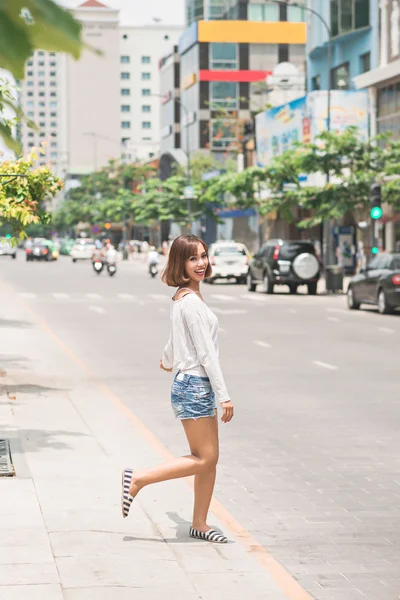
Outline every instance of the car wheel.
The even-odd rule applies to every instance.
[[[274,292],[274,285],[273,281],[269,278],[268,274],[265,274],[264,277],[263,282],[264,292],[268,294],[273,294]]]
[[[297,292],[297,288],[298,288],[297,284],[289,284],[290,295],[291,294],[296,294]]]
[[[358,310],[360,307],[360,303],[356,301],[353,288],[349,286],[347,294],[348,308],[351,310]]]
[[[72,261],[74,263],[78,260],[75,258],[73,258]]]
[[[308,294],[311,295],[316,295],[317,293],[317,282],[314,282],[307,285],[308,290]]]
[[[12,254],[14,255],[11,255],[12,259],[16,259],[16,254]]]
[[[30,257],[28,256],[26,256],[26,260],[27,262],[30,261]]]
[[[388,314],[392,312],[393,312],[393,308],[388,304],[385,292],[383,289],[380,289],[378,293],[378,310],[380,314]]]
[[[256,285],[253,281],[250,273],[248,273],[247,278],[247,288],[249,292],[255,292],[256,290]]]

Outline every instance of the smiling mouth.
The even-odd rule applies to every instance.
[[[196,271],[194,272],[198,275],[204,275],[205,271],[205,269],[204,269],[200,271]]]

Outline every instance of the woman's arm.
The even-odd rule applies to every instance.
[[[170,333],[169,338],[164,350],[162,358],[160,362],[160,368],[166,371],[171,372],[173,369],[173,364],[174,360],[173,355],[172,332],[171,330]]]

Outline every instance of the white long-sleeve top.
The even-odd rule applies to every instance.
[[[230,398],[223,377],[219,362],[218,334],[219,330],[218,318],[202,300],[194,292],[190,292],[178,300],[172,301],[171,316],[171,326],[169,339],[164,351],[162,362],[165,367],[175,369],[185,374],[208,377],[218,402],[227,402]]]

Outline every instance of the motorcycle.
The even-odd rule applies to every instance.
[[[154,278],[158,273],[158,265],[155,263],[151,263],[149,267],[149,272],[152,278]]]
[[[108,273],[110,276],[110,277],[114,276],[117,270],[116,265],[115,263],[108,263],[107,266]]]
[[[95,260],[92,264],[93,264],[93,268],[97,275],[100,275],[104,268],[104,262],[103,262],[99,260]]]

